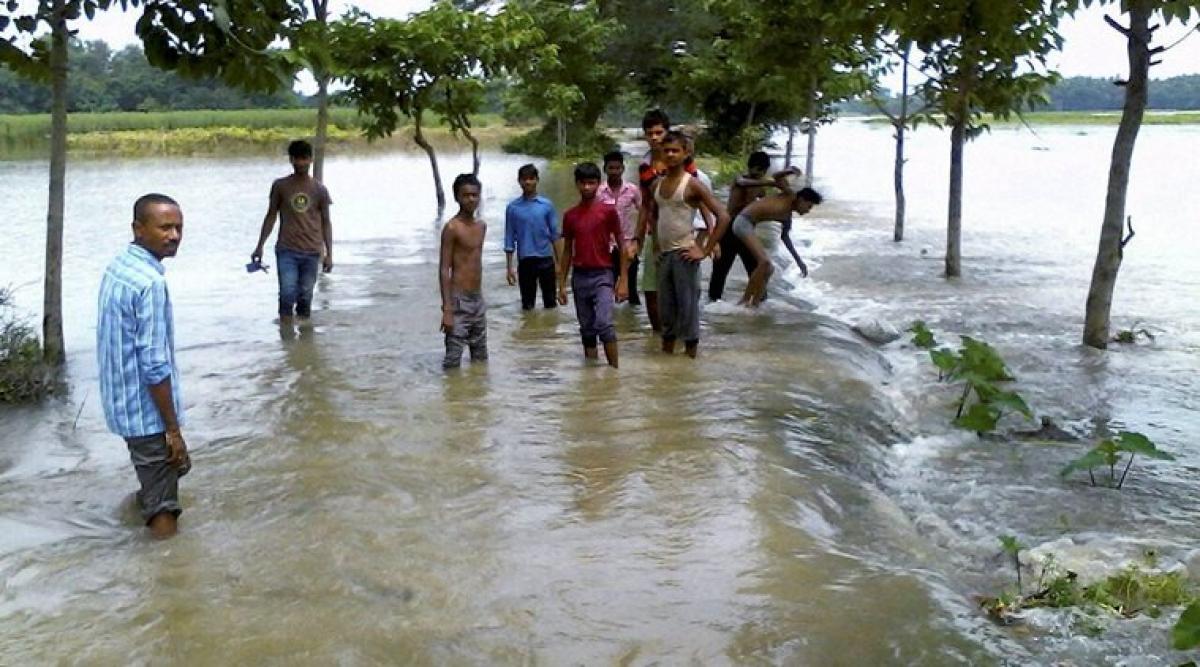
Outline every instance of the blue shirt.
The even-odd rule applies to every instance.
[[[519,260],[529,257],[553,257],[553,242],[557,239],[556,214],[553,204],[545,197],[538,195],[531,200],[520,197],[509,203],[506,209],[504,247],[506,252],[517,252]]]
[[[106,267],[101,283],[98,307],[97,348],[101,397],[109,430],[125,438],[153,435],[166,431],[166,426],[149,392],[149,387],[170,378],[174,407],[180,426],[184,419],[174,348],[173,314],[162,263],[147,250],[136,244],[131,244]]]

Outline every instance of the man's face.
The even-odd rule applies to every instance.
[[[809,212],[813,207],[813,203],[805,199],[797,197],[794,209],[798,214],[803,215]]]
[[[179,207],[164,203],[154,203],[147,206],[144,212],[145,220],[135,220],[132,225],[135,240],[159,259],[175,256],[182,239],[183,227],[183,217]]]
[[[537,176],[528,175],[524,176],[519,176],[518,181],[521,189],[524,196],[532,196],[536,194],[539,182],[539,178]]]
[[[594,198],[601,182],[597,179],[582,179],[575,182],[582,200],[590,200]]]
[[[651,149],[657,149],[660,145],[667,132],[666,127],[662,125],[654,125],[644,130],[644,137]]]
[[[473,216],[480,202],[480,187],[472,184],[461,185],[455,195],[455,199],[464,213]]]
[[[687,157],[687,153],[683,144],[678,142],[673,141],[661,144],[660,148],[662,159],[668,168],[673,168],[682,164]]]
[[[624,162],[619,162],[614,160],[606,163],[604,168],[606,175],[609,179],[615,181],[622,179],[625,169]]]
[[[298,173],[303,173],[307,174],[312,164],[312,157],[289,157],[289,160],[294,170]]]
[[[748,175],[752,177],[757,179],[762,178],[766,175],[767,169],[766,167],[756,165],[748,168]]]

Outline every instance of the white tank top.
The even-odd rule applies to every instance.
[[[654,195],[658,210],[656,233],[660,251],[664,252],[684,250],[692,246],[694,242],[693,231],[693,217],[696,210],[687,204],[685,196],[691,175],[685,172],[676,191],[669,198],[663,199],[660,191],[665,178],[660,180],[655,187]]]

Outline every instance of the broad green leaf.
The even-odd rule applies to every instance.
[[[1024,416],[1029,419],[1033,419],[1033,414],[1027,404],[1021,396],[1015,392],[1007,391],[999,391],[992,395],[987,400],[988,403],[1005,407]]]
[[[1189,650],[1200,647],[1200,601],[1191,603],[1183,612],[1172,630],[1172,639],[1173,647],[1177,650]]]
[[[932,361],[939,370],[944,374],[949,374],[959,365],[960,360],[957,354],[947,348],[930,350],[930,356]]]
[[[1105,455],[1096,449],[1092,449],[1082,456],[1068,463],[1060,472],[1060,476],[1065,477],[1076,471],[1084,470],[1088,470],[1107,465]]]
[[[1142,434],[1134,432],[1121,431],[1115,439],[1116,449],[1160,460],[1175,460],[1174,456],[1169,453],[1159,449],[1150,439]]]
[[[980,433],[993,431],[1001,415],[996,408],[984,403],[975,403],[960,417],[955,420],[954,424],[961,428]]]

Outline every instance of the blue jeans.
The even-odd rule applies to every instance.
[[[319,268],[320,253],[299,252],[277,246],[275,250],[276,254],[276,266],[279,283],[279,315],[285,317],[291,317],[295,308],[295,314],[301,317],[311,317],[311,308],[314,286]]]

